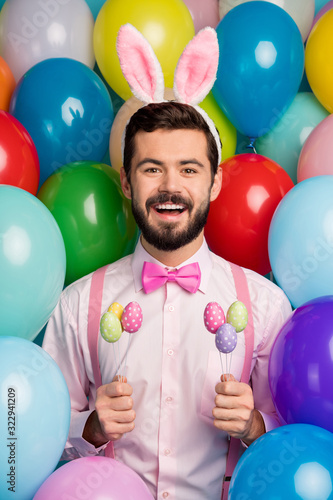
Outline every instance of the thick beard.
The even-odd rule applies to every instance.
[[[154,246],[157,250],[170,252],[178,249],[190,243],[197,238],[203,229],[207,221],[210,204],[209,200],[205,200],[200,206],[194,214],[187,227],[181,231],[177,230],[177,223],[165,223],[158,229],[151,226],[147,219],[147,213],[149,214],[150,206],[155,203],[165,203],[170,200],[173,203],[182,203],[186,204],[190,217],[194,207],[187,201],[175,195],[161,195],[160,197],[147,200],[146,205],[147,212],[141,209],[136,201],[135,197],[132,198],[132,211],[136,222],[144,238],[150,245]]]

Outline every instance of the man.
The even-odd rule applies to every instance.
[[[244,270],[251,298],[255,337],[253,354],[251,385],[239,382],[245,355],[244,333],[238,334],[238,343],[232,357],[231,377],[221,376],[221,364],[214,337],[204,327],[203,312],[208,302],[217,301],[225,312],[237,297],[229,263],[208,251],[203,232],[210,204],[220,193],[222,177],[218,162],[218,146],[205,119],[192,106],[169,102],[145,106],[135,113],[127,125],[121,181],[124,194],[132,200],[133,213],[141,231],[141,236],[134,254],[110,265],[106,271],[102,302],[102,313],[114,302],[125,305],[131,301],[139,302],[143,312],[142,328],[131,336],[128,350],[128,335],[123,334],[115,347],[99,338],[98,354],[103,385],[96,391],[87,339],[88,306],[91,276],[87,276],[65,289],[55,312],[50,319],[43,346],[54,358],[63,372],[69,388],[72,404],[71,430],[64,454],[65,459],[102,453],[108,442],[113,441],[115,457],[136,471],[145,481],[154,497],[182,500],[216,500],[221,498],[222,479],[224,475],[229,436],[241,439],[244,447],[279,424],[270,395],[268,380],[268,365],[269,353],[276,334],[290,313],[290,305],[282,291],[269,281],[249,270]],[[145,262],[158,264],[172,272],[186,265],[199,263],[201,278],[192,291],[185,290],[173,279],[152,291],[141,277]],[[121,360],[120,369],[115,357],[118,347]],[[126,372],[127,378],[117,379]]]

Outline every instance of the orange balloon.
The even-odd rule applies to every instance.
[[[12,72],[6,61],[0,56],[0,109],[8,112],[11,97],[16,85],[16,81],[15,80]]]

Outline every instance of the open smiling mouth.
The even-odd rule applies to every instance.
[[[182,204],[162,203],[164,204],[155,204],[153,207],[154,210],[161,214],[168,215],[177,215],[183,213],[186,209],[187,211],[187,206],[183,204]]]

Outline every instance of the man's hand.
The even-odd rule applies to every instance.
[[[109,441],[114,441],[119,439],[124,434],[134,429],[135,412],[133,409],[132,388],[127,382],[127,378],[122,378],[120,382],[116,376],[113,382],[102,386],[98,388],[95,406],[95,410],[90,415],[87,420],[82,436],[87,441],[97,447],[101,446]]]
[[[253,395],[251,387],[247,384],[236,381],[232,375],[221,375],[221,382],[217,384],[215,389],[217,394],[215,398],[215,402],[216,406],[213,410],[213,416],[215,417],[214,424],[218,429],[225,431],[231,436],[243,440],[248,446],[260,436],[265,433],[265,425],[262,417],[259,411],[254,408],[254,404]]]

